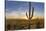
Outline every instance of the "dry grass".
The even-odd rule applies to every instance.
[[[14,29],[14,24],[15,26],[15,28],[18,29],[28,29],[29,24],[29,20],[23,19],[7,19],[6,21],[8,22],[6,23],[7,25],[10,24],[11,25],[11,29]],[[32,29],[34,29],[37,28],[35,29],[40,28],[44,28],[44,19],[40,19],[36,18],[38,19],[32,19],[30,22],[30,28]]]

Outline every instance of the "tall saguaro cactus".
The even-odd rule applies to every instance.
[[[32,7],[32,12],[31,12],[31,2],[29,2],[29,17],[26,11],[26,15],[28,19],[31,19],[33,17],[33,13],[34,13],[34,8]],[[32,13],[32,14],[31,14]]]
[[[29,2],[29,17],[26,11],[26,15],[29,20],[29,27],[28,27],[30,30],[30,22],[33,16],[34,10],[33,6],[32,8],[32,12],[31,9],[31,2]],[[31,15],[31,13],[32,13],[32,14]]]

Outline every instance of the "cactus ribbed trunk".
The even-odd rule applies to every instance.
[[[29,2],[29,18],[30,20],[31,10],[31,2]]]

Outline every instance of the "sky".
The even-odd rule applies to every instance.
[[[5,7],[6,11],[5,10],[6,14],[6,17],[17,18],[22,18],[26,17],[26,11],[28,14],[29,8],[29,2],[19,1],[6,1],[6,9]],[[36,2],[31,2],[31,11],[33,6],[34,8],[34,16],[44,16],[44,3]]]

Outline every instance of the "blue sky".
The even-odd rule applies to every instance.
[[[16,1],[7,1],[6,4],[6,16],[11,16],[22,17],[26,16],[26,12],[30,11],[29,10],[29,2]],[[36,2],[31,2],[31,7],[34,7],[34,16],[44,16],[44,3]]]

